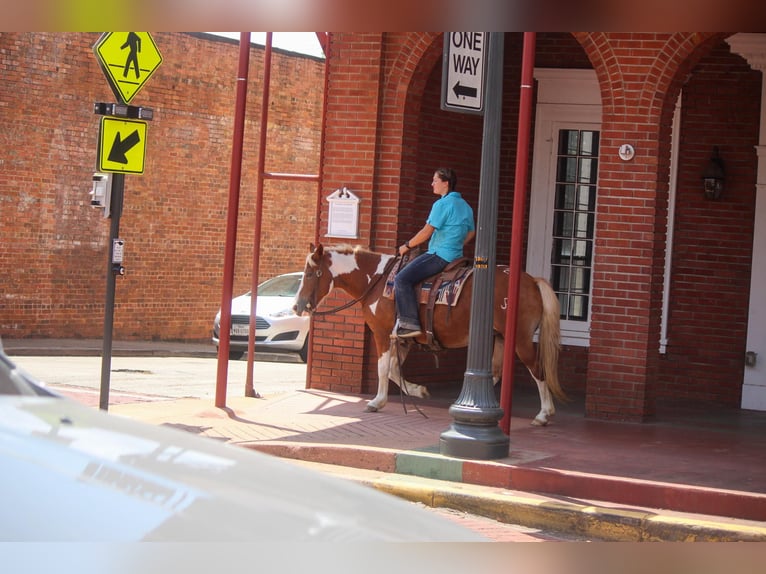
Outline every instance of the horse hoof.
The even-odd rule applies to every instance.
[[[540,420],[536,418],[532,420],[531,425],[534,426],[547,426],[548,422],[547,420]]]
[[[367,405],[366,409],[365,407],[365,412],[378,412],[378,408],[375,407],[371,405]]]

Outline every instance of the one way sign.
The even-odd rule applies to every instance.
[[[147,125],[145,121],[122,119],[111,117],[102,117],[99,142],[97,170],[103,172],[126,173],[137,173],[142,174],[144,171]]]
[[[487,32],[444,32],[444,46],[441,109],[483,114],[484,102],[484,76]]]

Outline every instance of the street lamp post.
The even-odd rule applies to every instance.
[[[507,457],[511,439],[500,430],[498,422],[503,416],[503,411],[496,399],[491,369],[491,357],[493,346],[493,314],[495,262],[495,240],[496,234],[500,155],[504,34],[492,32],[489,36],[486,94],[486,106],[484,116],[479,201],[467,365],[461,392],[457,400],[449,409],[453,421],[449,429],[442,433],[440,439],[440,454],[462,458],[495,459]]]

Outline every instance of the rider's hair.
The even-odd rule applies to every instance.
[[[436,174],[441,180],[449,183],[449,191],[453,191],[456,189],[457,181],[457,174],[453,169],[449,168],[441,167],[436,170]]]

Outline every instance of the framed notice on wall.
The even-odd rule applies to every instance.
[[[329,205],[328,237],[349,238],[358,238],[359,212],[359,207],[360,199],[347,188],[343,187],[338,189],[327,197]]]

